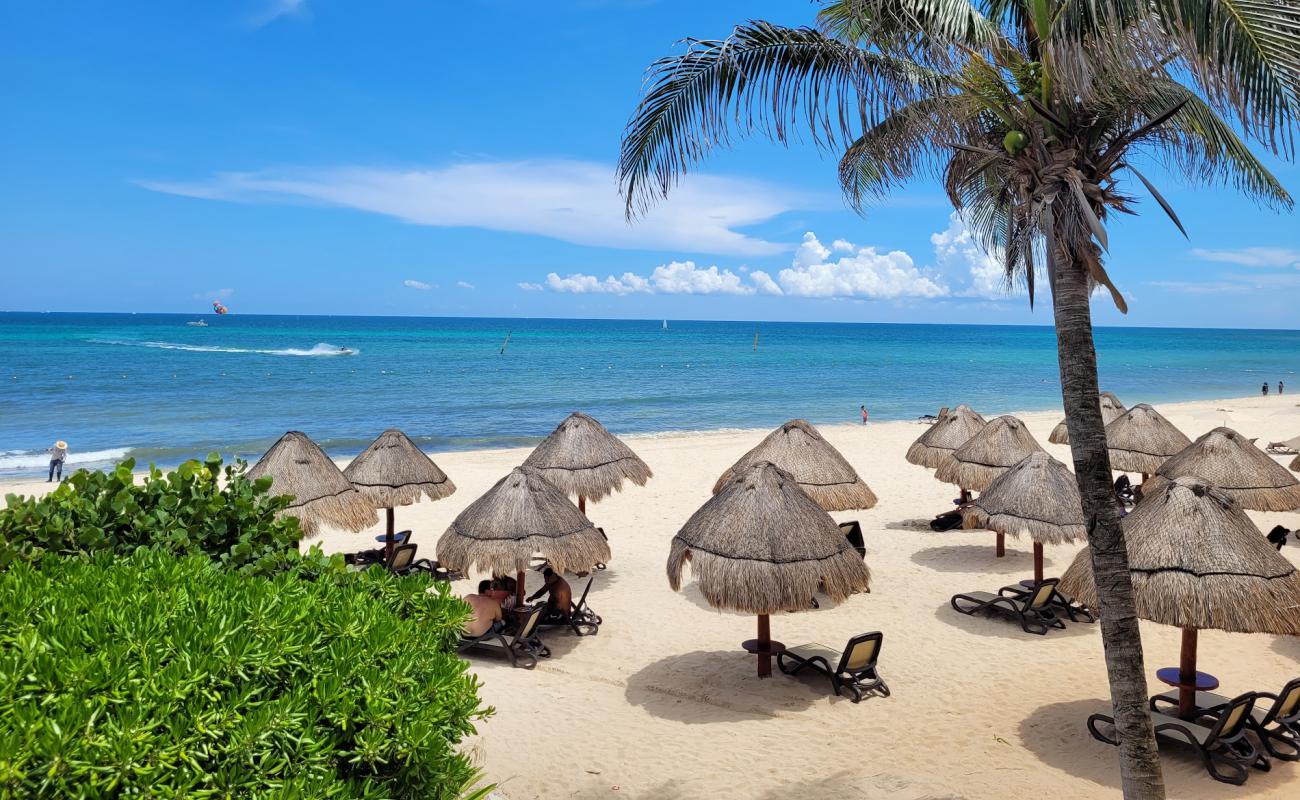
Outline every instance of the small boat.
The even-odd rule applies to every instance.
[[[662,330],[668,330],[668,324],[666,320],[666,319],[662,321]]]
[[[198,327],[207,327],[209,324],[202,320],[195,321],[190,321],[186,323],[187,326]]]

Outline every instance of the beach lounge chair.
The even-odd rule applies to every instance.
[[[448,570],[435,561],[428,559],[415,559],[418,546],[414,544],[403,544],[394,548],[392,555],[385,563],[385,568],[394,574],[403,576],[413,574],[424,573],[429,575],[433,580],[444,581],[459,579],[461,575]]]
[[[537,635],[537,629],[544,607],[540,605],[530,609],[517,630],[512,633],[505,632],[502,628],[496,627],[477,637],[462,634],[457,647],[458,652],[464,653],[472,649],[483,649],[504,652],[514,667],[533,668],[537,663],[539,657],[550,657],[550,651]]]
[[[839,523],[839,529],[854,548],[865,561],[866,550],[861,525],[857,520]]]
[[[975,592],[954,595],[950,601],[952,608],[960,613],[971,615],[983,611],[995,611],[1016,617],[1025,632],[1041,635],[1046,634],[1049,628],[1065,628],[1064,623],[1055,616],[1052,607],[1059,579],[1051,578],[1038,583],[1027,589],[1015,587],[1018,591],[1011,591],[1011,587],[1003,587],[997,595],[986,592]]]
[[[778,666],[786,675],[795,675],[807,667],[827,676],[836,695],[848,694],[854,703],[858,703],[866,694],[875,693],[888,697],[891,691],[877,672],[877,663],[883,637],[881,632],[869,632],[852,637],[842,651],[814,643],[786,649],[777,655]]]
[[[1281,760],[1300,761],[1300,677],[1288,682],[1279,693],[1256,692],[1256,701],[1271,700],[1272,704],[1266,708],[1253,707],[1247,723],[1269,755]],[[1216,715],[1222,708],[1234,702],[1229,698],[1209,692],[1196,692],[1195,703],[1201,714]],[[1178,691],[1171,691],[1151,698],[1150,704],[1153,711],[1160,711],[1164,706],[1178,707]]]
[[[1254,765],[1266,770],[1269,764],[1246,734],[1256,694],[1249,692],[1231,700],[1213,714],[1202,717],[1200,721],[1210,723],[1205,725],[1160,713],[1151,714],[1156,737],[1189,743],[1196,749],[1207,771],[1216,780],[1236,785],[1243,785],[1249,776],[1247,767]],[[1118,737],[1100,732],[1098,722],[1114,727],[1114,717],[1099,713],[1091,715],[1087,721],[1087,727],[1095,739],[1118,747]]]
[[[543,626],[568,626],[576,635],[596,635],[599,631],[599,627],[603,621],[601,617],[593,612],[586,602],[587,596],[595,577],[590,576],[578,600],[570,603],[570,609],[566,616],[552,616],[544,618],[539,624]]]
[[[1096,619],[1087,608],[1079,604],[1072,599],[1058,591],[1052,595],[1051,608],[1053,612],[1064,612],[1072,622],[1096,623]],[[1023,598],[1032,591],[1034,584],[1029,581],[1002,587],[998,593],[1013,594]]]

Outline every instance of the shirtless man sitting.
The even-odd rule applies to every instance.
[[[480,582],[477,594],[471,594],[464,597],[464,601],[470,605],[473,612],[465,624],[465,633],[471,637],[479,637],[495,627],[500,627],[503,623],[503,618],[501,606],[499,602],[487,594],[491,588],[491,581],[484,580]]]
[[[546,610],[544,616],[548,618],[560,617],[567,618],[570,614],[572,598],[571,588],[567,581],[559,575],[550,567],[546,567],[543,572],[544,586],[526,599],[530,602],[544,594],[549,593],[546,604]]]

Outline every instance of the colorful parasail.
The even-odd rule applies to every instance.
[[[218,301],[214,301],[212,304],[213,311],[219,315],[223,315],[228,313],[228,308]]]

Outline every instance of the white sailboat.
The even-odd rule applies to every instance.
[[[662,330],[668,330],[668,324],[666,319],[665,318],[662,322]]]

